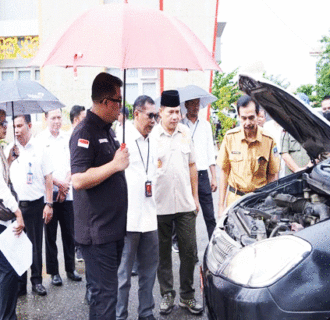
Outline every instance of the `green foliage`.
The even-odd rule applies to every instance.
[[[299,87],[297,89],[295,93],[296,94],[299,92],[303,93],[307,95],[311,103],[311,106],[315,107],[316,106],[319,104],[318,97],[314,94],[315,88],[315,86],[310,84],[306,84],[308,85],[302,85]]]
[[[297,90],[297,92],[302,92],[308,95],[309,99],[313,103],[313,107],[321,107],[321,102],[326,95],[330,95],[330,36],[323,36],[320,41],[322,45],[322,52],[317,63],[316,70],[316,85],[309,84],[300,86]]]
[[[133,119],[133,105],[130,104],[126,102],[125,105],[128,110],[129,110],[129,114],[128,119],[131,120]]]
[[[263,78],[267,79],[268,80],[285,89],[286,89],[290,86],[290,82],[286,79],[282,79],[281,80],[280,75],[273,76],[275,75],[267,75],[265,71],[263,74]]]
[[[8,143],[6,140],[2,139],[0,139],[0,147],[5,147],[9,144]]]
[[[212,104],[212,108],[218,111],[217,114],[219,121],[221,124],[221,129],[217,138],[220,144],[223,139],[226,132],[230,129],[236,125],[237,121],[231,118],[224,114],[224,112],[229,111],[232,106],[238,99],[241,95],[238,86],[237,81],[233,81],[238,72],[238,69],[236,69],[228,74],[224,73],[216,72],[214,76],[212,90],[212,94],[216,96],[219,99],[214,103]]]

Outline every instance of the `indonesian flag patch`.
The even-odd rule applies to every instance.
[[[89,149],[89,141],[84,139],[79,139],[78,142],[78,147],[82,147],[87,149],[88,147]]]

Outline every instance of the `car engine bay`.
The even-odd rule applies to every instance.
[[[309,169],[283,178],[264,187],[244,198],[236,205],[229,210],[227,219],[224,224],[224,228],[228,235],[243,246],[248,245],[260,240],[277,236],[292,234],[303,229],[313,225],[330,217],[330,158]]]

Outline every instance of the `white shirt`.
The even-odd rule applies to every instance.
[[[179,122],[173,134],[171,135],[165,131],[161,124],[156,125],[151,134],[151,142],[154,138],[156,142],[158,164],[157,165],[155,195],[156,193],[157,215],[173,214],[183,212],[190,212],[196,209],[196,207],[192,193],[190,174],[190,164],[195,163],[195,155],[194,148],[190,133],[189,128]]]
[[[53,167],[51,159],[50,149],[49,147],[43,148],[35,138],[32,137],[24,147],[17,141],[16,143],[19,149],[20,153],[19,157],[12,162],[10,169],[10,175],[14,188],[18,195],[20,201],[34,201],[46,195],[45,180],[45,176],[53,172]],[[12,142],[6,149],[6,153],[9,154],[10,149],[14,146]]]
[[[51,151],[50,151],[54,169],[53,174],[53,178],[63,181],[66,179],[67,175],[71,171],[70,164],[70,156],[69,143],[70,135],[67,133],[60,130],[59,134],[56,138],[52,135],[48,128],[47,128],[38,135],[37,138],[41,143],[43,147],[49,146]],[[66,200],[73,201],[72,190],[72,185],[70,185],[69,193],[67,195]],[[54,191],[56,192],[58,191],[58,187],[54,185]]]
[[[157,215],[155,199],[155,177],[157,165],[157,156],[155,146],[147,136],[146,140],[132,124],[125,132],[126,136],[126,145],[129,151],[130,156],[129,161],[130,163],[128,167],[125,171],[128,189],[128,201],[127,224],[127,232],[147,232],[157,230]],[[152,181],[152,197],[145,197],[145,185],[146,181]],[[149,154],[149,162],[148,159],[148,152]],[[148,165],[148,171],[146,171]]]
[[[215,153],[211,126],[209,122],[202,118],[198,118],[196,122],[192,123],[188,118],[184,118],[181,122],[190,128],[191,136],[195,147],[196,157],[196,166],[198,171],[203,170],[208,170],[209,166],[215,165]]]
[[[115,133],[118,140],[121,141],[123,140],[123,127],[119,121],[117,121],[115,128]],[[125,120],[125,133],[132,130],[132,128],[135,128],[133,122],[129,120]]]
[[[17,211],[18,207],[18,204],[12,194],[4,179],[3,174],[3,164],[0,158],[0,197],[3,201],[4,206],[8,208],[13,212]],[[9,226],[11,222],[12,221],[6,221],[8,222],[2,221],[0,219],[0,224],[5,226]]]

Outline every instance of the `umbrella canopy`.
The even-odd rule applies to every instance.
[[[22,115],[27,114],[47,112],[56,109],[65,107],[56,97],[36,81],[21,80],[23,81],[0,81],[0,108],[6,111],[7,116]]]
[[[110,67],[123,69],[134,68],[152,68],[194,70],[221,70],[204,45],[190,29],[176,18],[168,15],[162,11],[158,10],[140,7],[128,4],[112,4],[99,6],[89,10],[76,19],[66,30],[52,37],[42,46],[31,64],[40,66],[53,65],[66,67],[93,66]]]
[[[200,107],[203,108],[207,106],[209,104],[214,102],[219,99],[218,98],[212,94],[209,93],[200,87],[195,85],[188,85],[188,86],[181,88],[177,89],[179,93],[180,97],[180,104],[185,114],[187,110],[186,110],[184,102],[190,100],[196,99],[200,99]]]

